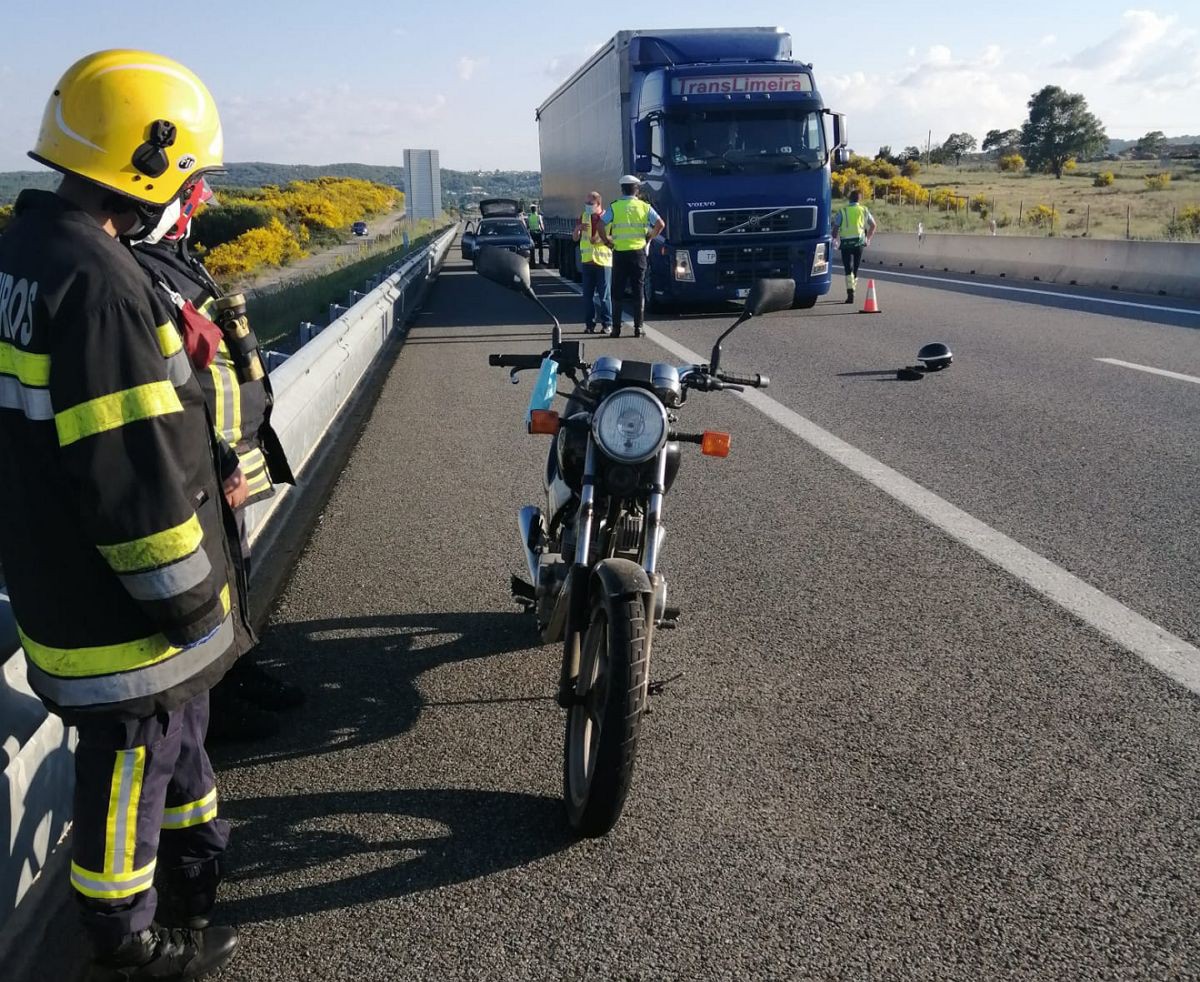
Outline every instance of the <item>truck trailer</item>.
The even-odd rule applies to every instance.
[[[617,178],[628,171],[644,180],[642,192],[666,222],[666,230],[650,246],[646,285],[647,308],[651,310],[686,304],[708,305],[745,297],[756,278],[785,277],[796,281],[795,307],[810,307],[830,289],[830,164],[847,157],[844,117],[825,108],[810,65],[792,60],[790,35],[778,27],[618,32],[549,96],[537,110],[543,190],[542,210],[550,236],[552,259],[566,276],[577,273],[577,249],[570,238],[590,190],[600,191],[606,204],[619,194]]]

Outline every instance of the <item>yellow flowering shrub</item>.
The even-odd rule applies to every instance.
[[[903,203],[914,204],[925,204],[929,198],[929,192],[918,183],[906,177],[898,176],[877,185],[879,189],[883,191],[888,200],[900,199]]]
[[[10,206],[0,206],[0,232],[2,232],[11,221],[14,213],[13,206],[9,205]]]
[[[831,174],[831,184],[834,196],[847,197],[851,191],[857,189],[863,199],[872,198],[873,188],[870,178],[858,172],[852,168],[846,168]]]
[[[998,165],[1000,171],[1012,173],[1020,171],[1024,169],[1026,163],[1024,157],[1018,153],[1010,153],[999,158]]]
[[[1115,180],[1115,174],[1109,170],[1096,175],[1093,181],[1093,187],[1109,187],[1113,185]]]
[[[1043,204],[1039,204],[1025,212],[1025,221],[1035,227],[1049,226],[1056,217],[1056,212],[1050,206]]]
[[[311,231],[315,229],[336,230],[348,229],[354,222],[387,212],[403,200],[403,195],[395,189],[361,179],[324,177],[309,181],[293,181],[282,187],[267,185],[257,189],[243,189],[222,197],[222,203],[233,205],[250,205],[266,208],[293,227],[305,226]]]
[[[216,246],[205,255],[204,262],[210,273],[218,279],[226,279],[250,273],[264,266],[280,266],[305,255],[297,235],[277,218],[272,218],[268,225],[245,232],[232,241]]]
[[[1158,191],[1165,190],[1169,187],[1171,179],[1171,174],[1166,172],[1147,175],[1144,179],[1145,186],[1148,191]]]

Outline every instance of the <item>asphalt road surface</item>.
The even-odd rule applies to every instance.
[[[1197,455],[1200,384],[1097,360],[1102,357],[1200,378],[1200,317],[1182,303],[1177,314],[880,276],[881,315],[863,316],[833,300],[749,324],[729,341],[726,368],[770,372],[769,404],[722,394],[692,396],[680,425],[731,431],[734,451],[726,461],[687,454],[666,511],[665,570],[683,614],[678,631],[658,635],[652,677],[683,676],[652,704],[626,815],[606,840],[577,843],[566,833],[560,800],[562,713],[553,703],[558,651],[541,647],[508,596],[508,578],[523,568],[514,515],[521,503],[539,503],[546,439],[522,433],[528,391],[485,363],[490,351],[539,352],[549,334],[536,307],[450,262],[380,390],[377,406],[275,613],[262,650],[271,665],[307,688],[309,703],[273,742],[218,753],[223,811],[236,830],[223,914],[243,926],[242,952],[223,980],[582,979],[1176,979],[1200,977],[1200,697],[1094,627],[1106,609],[1129,610],[1181,645],[1200,643]],[[1095,589],[1095,617],[1077,615],[1019,576],[944,530],[939,515],[921,515],[847,466],[865,457],[908,478],[928,494]],[[729,318],[710,315],[655,318],[655,338],[703,353]],[[930,339],[950,342],[957,359],[949,373],[910,384],[887,378]],[[779,405],[858,451],[820,449],[766,413]],[[580,320],[573,288],[545,272],[534,282],[564,322]],[[589,351],[679,361],[652,340],[589,340]]]

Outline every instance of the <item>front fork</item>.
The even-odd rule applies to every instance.
[[[569,601],[565,630],[558,703],[565,708],[575,703],[575,681],[579,674],[582,638],[590,621],[592,559],[591,542],[595,516],[596,449],[594,440],[589,434],[576,525],[576,554],[566,585]],[[651,491],[643,536],[642,564],[653,588],[646,599],[646,641],[647,669],[656,621],[664,615],[666,585],[657,568],[665,531],[662,521],[668,454],[665,445],[656,459],[655,478]]]

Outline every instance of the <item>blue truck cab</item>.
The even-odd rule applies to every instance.
[[[775,27],[617,33],[538,109],[543,185],[543,211],[562,259],[588,190],[599,190],[607,203],[618,193],[616,178],[627,170],[644,179],[643,194],[666,221],[666,231],[650,245],[646,294],[651,307],[716,303],[745,297],[757,277],[789,277],[797,282],[795,305],[807,308],[830,289],[830,162],[845,153],[844,118],[825,109],[810,65],[791,60],[791,36]],[[826,116],[832,117],[832,140],[827,133]]]

